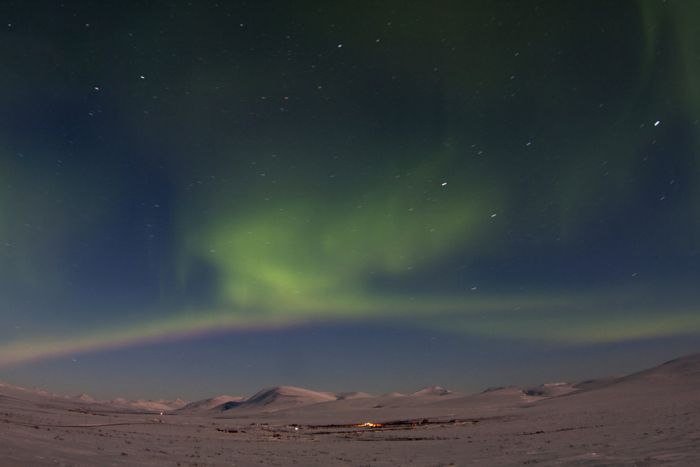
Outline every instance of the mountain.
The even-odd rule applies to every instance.
[[[690,388],[695,384],[700,385],[700,354],[693,354],[668,361],[660,365],[644,370],[620,377],[610,377],[587,381],[575,385],[576,389],[580,389],[579,393],[603,390],[603,389],[639,392],[660,391],[668,390],[677,385],[679,390]]]
[[[431,386],[420,390],[412,394],[412,396],[444,396],[449,394],[453,394],[453,391],[452,391],[440,386]]]
[[[186,405],[188,402],[181,399],[171,400],[145,400],[141,399],[135,400],[129,400],[122,398],[117,398],[106,403],[114,407],[137,410],[149,412],[166,412],[176,410]]]
[[[222,407],[223,410],[239,409],[258,410],[268,412],[323,402],[333,401],[337,400],[336,395],[331,393],[314,391],[302,388],[290,386],[279,386],[277,387],[263,389],[249,398],[234,405],[229,403],[230,407]]]
[[[230,402],[240,403],[245,398],[238,396],[220,395],[215,397],[192,402],[178,409],[178,412],[199,412],[208,411],[224,405]]]
[[[88,394],[82,393],[70,398],[76,401],[88,403],[92,403],[97,402],[97,400]]]
[[[544,397],[554,397],[573,392],[578,390],[578,387],[566,382],[555,382],[553,383],[545,383],[538,386],[530,387],[523,390],[523,393],[529,396]]]
[[[605,378],[583,382],[574,386],[578,390],[559,396],[540,400],[534,404],[553,410],[558,410],[563,414],[571,412],[577,407],[587,407],[593,410],[605,410],[611,413],[632,413],[636,417],[641,417],[653,410],[661,413],[680,414],[693,410],[692,406],[700,403],[700,354],[696,354],[672,360],[652,368],[619,377]]]
[[[700,380],[700,354],[693,354],[668,361],[658,366],[632,374],[628,376],[620,378],[620,380],[656,380],[677,381]]]
[[[390,398],[405,397],[406,395],[402,393],[394,391],[383,394],[381,397],[386,398]]]
[[[336,394],[337,400],[345,400],[364,399],[373,397],[372,395],[365,392],[360,392],[354,391],[356,392],[344,392]]]

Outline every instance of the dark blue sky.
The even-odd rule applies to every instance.
[[[687,1],[573,2],[551,1],[475,2],[116,2],[1,2],[0,145],[0,377],[51,387],[107,393],[124,383],[124,393],[156,395],[158,384],[144,375],[169,375],[184,396],[221,392],[252,392],[254,387],[285,383],[338,389],[367,372],[372,382],[351,389],[383,391],[441,382],[469,389],[547,377],[602,357],[601,372],[629,369],[689,348],[700,329],[696,283],[700,273],[699,119],[700,115],[699,8]],[[510,364],[525,353],[534,355],[527,366]],[[582,378],[596,373],[582,365]]]

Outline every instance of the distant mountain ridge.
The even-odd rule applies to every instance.
[[[453,394],[453,391],[440,386],[432,386],[421,389],[412,394],[412,396],[444,396],[449,394]]]
[[[224,405],[231,402],[238,403],[245,399],[240,396],[222,395],[188,403],[177,411],[186,412],[194,412],[210,410]]]
[[[275,387],[263,389],[246,399],[239,402],[229,403],[221,410],[230,410],[235,408],[248,409],[278,410],[284,408],[338,400],[338,398],[335,394],[327,392],[320,392],[292,386],[278,386]]]
[[[248,398],[239,396],[223,395],[192,402],[181,400],[130,400],[119,398],[108,401],[101,401],[87,394],[79,394],[75,396],[61,396],[39,389],[28,389],[0,382],[0,394],[18,398],[41,398],[57,404],[76,403],[88,410],[103,410],[108,407],[132,411],[186,413],[228,412],[232,413],[274,412],[299,409],[318,404],[334,404],[339,407],[352,408],[373,408],[414,407],[426,405],[471,404],[477,401],[490,404],[538,403],[563,398],[575,397],[582,400],[613,391],[617,394],[660,394],[676,387],[683,391],[691,391],[700,384],[700,354],[693,354],[671,360],[651,368],[618,377],[605,377],[573,384],[562,382],[548,383],[524,388],[513,386],[490,388],[478,394],[464,395],[439,386],[432,386],[421,389],[409,395],[393,392],[378,396],[362,392],[324,392],[292,386],[279,386],[262,389]],[[324,405],[317,410],[325,410]]]

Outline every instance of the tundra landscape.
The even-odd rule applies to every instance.
[[[517,465],[578,465],[582,466],[699,465],[700,451],[700,354],[679,358],[650,369],[620,377],[610,377],[576,383],[553,382],[530,388],[509,387],[491,388],[477,394],[464,395],[441,387],[430,387],[407,395],[396,393],[374,396],[360,392],[334,394],[293,387],[272,387],[247,398],[223,395],[200,401],[97,401],[88,396],[63,397],[4,384],[0,389],[0,465],[25,466],[86,465],[114,466],[149,465],[209,466],[295,465],[306,466],[350,465],[380,466]]]
[[[300,466],[700,466],[700,0],[119,0],[0,0],[0,382],[0,466]]]

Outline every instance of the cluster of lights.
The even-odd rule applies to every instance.
[[[373,428],[378,427],[382,427],[383,425],[379,423],[367,422],[363,422],[365,423],[355,425],[356,427]]]

